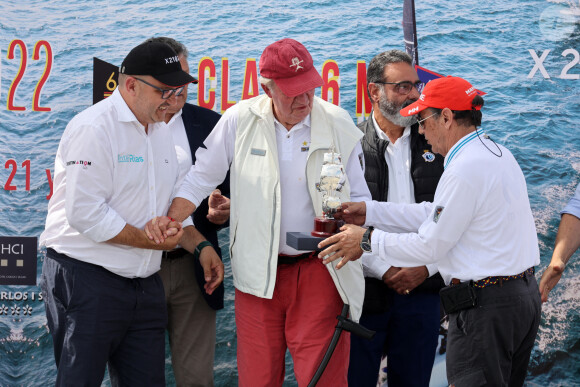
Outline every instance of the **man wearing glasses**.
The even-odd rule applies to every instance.
[[[165,240],[158,244],[148,238],[143,229],[147,221],[167,212],[178,177],[178,167],[173,141],[162,122],[169,107],[176,104],[176,98],[194,78],[182,70],[176,53],[167,45],[160,43],[144,43],[131,50],[120,67],[119,86],[110,97],[87,109],[73,118],[64,131],[55,160],[55,191],[49,203],[45,230],[39,240],[48,248],[41,279],[49,329],[53,340],[57,371],[56,386],[101,385],[107,363],[112,386],[164,386],[165,329],[167,319],[163,288],[159,274],[162,250],[170,250],[178,243],[193,252],[196,236],[179,239],[194,228],[181,229],[180,223],[173,222]],[[215,289],[223,277],[216,265],[215,277],[207,286]]]
[[[208,255],[220,254],[217,232],[229,218],[229,210],[216,217],[215,211],[209,211],[208,198],[204,200],[192,216],[196,229],[205,237],[199,241],[193,254],[181,247],[163,252],[160,274],[164,286],[168,312],[168,330],[173,370],[177,386],[214,386],[213,373],[216,333],[216,311],[224,307],[224,288],[223,283],[209,295],[205,288],[204,270],[200,263]],[[169,107],[164,119],[173,138],[179,167],[180,184],[195,161],[195,152],[200,147],[222,115],[208,109],[187,103],[187,85],[182,93],[177,96],[177,103]],[[188,49],[181,43],[169,37],[153,37],[146,42],[161,42],[170,46],[177,54],[183,70],[189,74]],[[229,173],[218,187],[219,191],[210,196],[229,197]]]
[[[438,341],[440,312],[438,291],[444,285],[435,265],[404,268],[394,267],[373,258],[369,253],[362,256],[365,275],[365,299],[360,324],[377,332],[371,341],[352,335],[349,371],[349,386],[376,386],[382,356],[387,356],[387,376],[389,386],[428,386]],[[415,117],[401,117],[400,110],[418,99],[420,82],[409,55],[399,50],[392,50],[378,54],[370,61],[367,73],[368,91],[373,107],[370,118],[358,126],[365,134],[361,142],[365,159],[365,178],[374,201],[408,203],[432,201],[437,184],[443,171],[443,157],[433,154],[424,137],[419,134]]]
[[[529,201],[524,174],[510,151],[477,131],[482,119],[483,99],[469,82],[459,77],[444,77],[429,81],[417,101],[401,110],[403,116],[417,115],[423,133],[434,152],[445,156],[444,169],[432,203],[425,202],[413,204],[370,202],[343,204],[343,211],[353,223],[377,226],[371,233],[353,224],[345,225],[342,232],[320,243],[318,247],[326,247],[319,256],[336,253],[324,262],[342,258],[340,265],[359,257],[363,249],[370,250],[374,259],[384,261],[394,266],[411,266],[435,262],[447,286],[440,291],[440,299],[449,317],[448,340],[446,362],[448,383],[457,387],[470,386],[523,386],[530,356],[533,348],[541,317],[541,303],[539,289],[534,274],[534,266],[540,263],[536,229]],[[368,239],[365,245],[358,246],[366,232]]]

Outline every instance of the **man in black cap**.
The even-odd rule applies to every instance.
[[[100,386],[108,362],[112,385],[146,386],[165,386],[164,372],[166,311],[162,282],[156,272],[160,269],[161,251],[171,249],[178,243],[192,251],[202,237],[191,227],[173,222],[165,240],[158,244],[148,238],[143,229],[147,221],[167,212],[178,176],[178,165],[171,136],[162,122],[169,107],[176,104],[176,97],[193,78],[182,70],[176,52],[164,43],[144,43],[131,50],[120,67],[119,86],[110,97],[87,109],[73,118],[64,131],[55,160],[55,191],[49,203],[46,227],[41,237],[41,244],[47,248],[40,285],[45,299],[48,324],[53,340],[57,371],[56,386],[76,385]],[[223,279],[223,268],[218,256],[205,255],[206,289],[211,293]]]

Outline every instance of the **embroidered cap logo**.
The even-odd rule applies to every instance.
[[[303,66],[299,65],[304,62],[301,60],[297,57],[293,57],[295,58],[292,58],[292,64],[288,67],[292,67],[296,66],[295,71],[296,73],[299,69],[303,69]]]

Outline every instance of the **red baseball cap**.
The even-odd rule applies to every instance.
[[[480,92],[467,81],[459,77],[448,76],[435,79],[428,82],[423,89],[422,93],[417,101],[406,107],[400,110],[400,114],[405,117],[417,114],[425,109],[430,107],[440,109],[448,108],[455,111],[469,110],[473,109],[480,110],[481,106],[473,106],[472,102],[474,97]]]
[[[313,65],[312,57],[304,46],[295,40],[287,38],[271,44],[264,50],[260,58],[259,67],[261,76],[273,80],[283,93],[289,97],[294,97],[313,89],[323,85],[323,80]]]

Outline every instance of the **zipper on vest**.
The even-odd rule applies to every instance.
[[[267,271],[268,275],[266,276],[267,280],[264,292],[264,296],[266,296],[268,289],[271,275],[270,274],[273,256],[272,256],[274,237],[275,228],[276,210],[276,206],[277,202],[276,197],[276,193],[278,184],[277,182],[274,188],[273,203],[272,212],[271,227],[271,231],[269,251],[270,256],[268,260]]]

